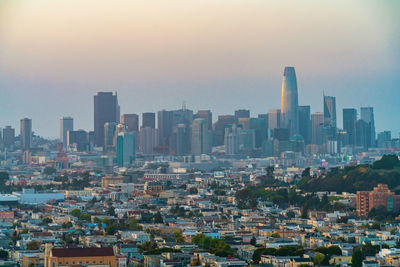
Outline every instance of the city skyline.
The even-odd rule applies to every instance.
[[[117,91],[120,96],[121,113],[138,113],[179,108],[184,100],[192,110],[211,109],[215,115],[230,114],[236,109],[249,108],[253,114],[260,114],[280,107],[281,72],[284,66],[296,66],[300,106],[312,103],[311,112],[323,111],[322,94],[337,97],[337,124],[341,125],[341,109],[374,106],[377,132],[390,129],[396,137],[400,127],[395,114],[399,114],[400,108],[397,102],[400,97],[398,88],[400,67],[399,50],[400,38],[397,30],[400,24],[396,11],[400,3],[393,1],[346,2],[330,1],[322,2],[308,0],[298,4],[287,1],[255,1],[250,3],[238,1],[225,5],[207,1],[201,3],[178,1],[161,2],[151,1],[141,4],[126,4],[122,1],[105,2],[87,1],[77,9],[75,1],[61,1],[57,4],[44,0],[25,3],[18,1],[3,1],[0,5],[1,18],[0,37],[2,53],[0,57],[0,84],[2,96],[0,100],[1,126],[11,125],[17,129],[19,118],[28,117],[33,118],[35,134],[53,138],[58,137],[58,119],[63,116],[75,117],[75,128],[90,130],[93,122],[91,97],[98,91]]]

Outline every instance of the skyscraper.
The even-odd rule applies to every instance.
[[[169,146],[173,125],[173,111],[169,111],[163,110],[162,111],[158,111],[157,115],[157,119],[159,134],[159,143],[161,151],[159,151],[166,155],[169,151]]]
[[[209,154],[211,152],[210,139],[210,133],[207,126],[206,121],[203,119],[194,119],[192,125],[191,146],[192,154],[195,155]]]
[[[21,148],[24,150],[29,150],[32,146],[32,120],[28,118],[24,118],[20,120],[20,134]]]
[[[10,126],[5,126],[7,127],[3,128],[3,143],[5,148],[9,150],[13,150],[14,146],[15,133],[15,129]]]
[[[150,155],[154,153],[154,147],[158,146],[159,142],[158,131],[159,130],[151,127],[141,127],[139,136],[140,140],[139,149],[144,155]]]
[[[353,108],[344,108],[343,111],[343,130],[347,131],[348,139],[348,144],[352,146],[356,145],[356,128],[357,114],[357,110]]]
[[[224,145],[224,141],[225,129],[235,123],[235,117],[232,115],[219,115],[218,118],[217,122],[214,124],[215,140],[215,145],[220,146],[220,145]]]
[[[368,147],[375,147],[376,145],[376,138],[375,125],[374,116],[373,107],[361,107],[360,110],[361,116],[361,120],[365,121],[369,126],[369,132],[367,142]]]
[[[324,94],[323,98],[324,110],[324,126],[335,130],[335,132],[337,127],[336,110],[336,98],[332,96],[325,96]]]
[[[237,123],[239,119],[240,118],[250,118],[250,110],[244,109],[238,109],[240,110],[235,110],[235,117]]]
[[[269,128],[272,132],[274,129],[281,128],[281,110],[279,109],[273,109],[268,111],[268,130]]]
[[[312,114],[311,113],[311,118],[312,134],[311,143],[313,144],[322,145],[323,143],[323,132],[324,116],[322,112],[317,112]]]
[[[96,146],[103,146],[104,142],[104,126],[106,122],[119,123],[120,112],[119,111],[120,109],[118,103],[117,94],[110,92],[98,92],[94,97],[94,140]]]
[[[89,143],[88,138],[88,134],[86,131],[82,130],[77,130],[75,131],[67,131],[67,145],[68,149],[71,149],[75,151],[84,151],[88,149]]]
[[[289,128],[290,135],[298,134],[298,91],[297,84],[296,75],[294,67],[285,67],[283,77],[281,95],[281,128]]]
[[[155,128],[155,113],[151,112],[146,112],[142,114],[142,127],[146,127]]]
[[[103,151],[112,151],[114,147],[114,138],[117,126],[117,123],[115,122],[106,122],[104,125],[104,140],[102,145],[103,149]]]
[[[116,141],[116,147],[117,165],[120,166],[126,166],[132,163],[135,159],[135,139],[133,133],[123,132],[122,132],[118,134]]]
[[[122,115],[121,116],[121,123],[125,125],[128,132],[137,132],[139,128],[139,116],[136,114],[124,114]]]
[[[69,131],[73,131],[74,127],[73,126],[73,118],[71,117],[61,117],[60,120],[60,140],[63,145],[64,148],[68,147],[67,146],[67,132]]]
[[[194,115],[194,119],[201,118],[205,119],[209,130],[212,130],[212,112],[209,110],[200,110]]]
[[[303,137],[305,144],[310,144],[311,142],[311,110],[310,106],[300,106],[298,107],[299,113],[299,134]]]

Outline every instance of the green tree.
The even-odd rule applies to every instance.
[[[28,242],[26,246],[27,250],[38,250],[40,246],[38,242],[34,241],[29,241],[31,242]]]
[[[314,264],[319,265],[323,264],[324,260],[326,256],[324,254],[320,253],[318,253],[313,259]]]
[[[80,218],[78,217],[82,214],[81,213],[80,209],[74,209],[73,211],[72,209],[71,215],[75,217]]]
[[[154,219],[154,223],[164,223],[163,218],[160,212],[158,211],[154,216],[153,221]]]
[[[352,267],[362,267],[363,256],[362,253],[361,249],[358,247],[353,250],[353,252],[351,262]]]

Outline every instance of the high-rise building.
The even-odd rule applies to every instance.
[[[102,147],[103,147],[103,151],[113,151],[114,147],[114,139],[117,127],[117,123],[115,122],[106,122],[104,125],[104,141]]]
[[[386,184],[379,184],[370,191],[357,191],[356,203],[357,211],[358,216],[363,216],[363,217],[367,216],[369,212],[374,208],[376,209],[380,207],[384,207],[388,212],[398,211],[400,207],[400,195],[396,195],[395,193],[390,190]]]
[[[21,146],[22,150],[29,150],[32,146],[32,120],[28,118],[24,118],[20,120],[20,136]]]
[[[224,141],[225,131],[226,128],[231,127],[231,125],[235,123],[235,117],[232,115],[219,115],[218,118],[217,122],[214,125],[215,141],[215,145],[218,146],[224,145]]]
[[[362,107],[360,108],[361,120],[365,121],[369,125],[369,129],[370,133],[368,135],[368,139],[367,141],[368,147],[375,147],[376,145],[376,138],[375,125],[374,116],[373,107]]]
[[[283,77],[281,95],[281,128],[289,128],[290,135],[298,134],[298,92],[296,76],[295,69],[294,67],[285,67]]]
[[[238,109],[240,110],[235,110],[235,119],[237,123],[239,119],[240,118],[250,118],[250,110],[244,109]]]
[[[310,106],[300,106],[298,107],[299,115],[299,134],[303,137],[305,144],[310,144],[311,142],[311,110]]]
[[[120,166],[127,166],[131,164],[135,159],[135,139],[133,133],[127,132],[120,132],[117,137],[116,142],[116,147],[117,165]]]
[[[356,141],[355,145],[359,147],[364,148],[365,150],[369,148],[370,140],[370,135],[371,133],[370,128],[370,124],[365,121],[361,119],[356,121]]]
[[[118,103],[117,94],[110,92],[98,92],[94,97],[94,137],[96,146],[104,146],[104,126],[106,122],[115,123],[119,123],[120,115],[120,109]]]
[[[225,149],[225,154],[228,155],[235,155],[239,153],[239,137],[238,130],[235,124],[234,126],[225,129],[224,143]]]
[[[273,109],[268,111],[268,129],[272,131],[275,129],[280,128],[281,128],[281,110],[279,109]]]
[[[190,126],[186,124],[181,123],[179,124],[174,126],[171,138],[170,154],[172,154],[178,156],[183,156],[191,153],[191,139]]]
[[[343,109],[343,130],[347,132],[348,138],[348,144],[352,146],[356,145],[356,130],[357,114],[357,110],[353,108],[347,108]]]
[[[392,139],[391,135],[391,131],[385,131],[378,133],[377,138],[377,147],[382,148],[390,147],[391,139]]]
[[[87,150],[89,145],[88,138],[88,134],[86,131],[82,130],[77,130],[75,131],[67,131],[67,145],[68,149],[70,149],[74,151],[85,151]]]
[[[128,132],[137,132],[139,128],[139,116],[136,114],[124,114],[122,115],[121,116],[121,123],[125,125]]]
[[[195,155],[209,154],[211,152],[210,139],[210,133],[208,130],[208,128],[205,120],[201,118],[193,120],[191,133],[191,146],[192,154]]]
[[[255,147],[257,148],[261,148],[264,141],[266,141],[268,138],[268,125],[267,118],[262,118],[258,117],[260,118],[250,118],[249,126],[249,130],[250,129],[254,130],[255,134]]]
[[[146,112],[142,114],[142,127],[146,127],[155,128],[155,113],[151,112]]]
[[[14,148],[15,133],[15,129],[10,126],[5,126],[7,127],[3,128],[3,143],[5,148],[9,150],[13,150]]]
[[[200,110],[194,115],[194,119],[201,118],[205,119],[209,130],[211,131],[212,129],[212,112],[209,110]]]
[[[73,126],[73,118],[71,117],[61,117],[60,120],[60,140],[63,145],[64,148],[68,147],[67,146],[67,132],[69,131],[73,131],[74,127]]]
[[[337,125],[336,112],[336,98],[332,96],[325,96],[324,94],[323,98],[324,110],[324,126],[334,130],[336,132]]]
[[[311,115],[311,126],[312,130],[311,141],[312,144],[321,145],[322,145],[324,141],[323,138],[324,118],[324,116],[322,112],[317,112],[312,114]]]
[[[150,155],[154,153],[154,147],[158,146],[159,142],[158,129],[157,129],[150,127],[141,127],[139,135],[140,140],[139,149],[144,155]]]
[[[169,111],[163,110],[162,111],[158,111],[157,116],[157,120],[159,133],[159,137],[160,153],[161,151],[164,155],[165,154],[169,153],[169,149],[170,139],[172,131],[173,125],[174,120],[173,111]]]

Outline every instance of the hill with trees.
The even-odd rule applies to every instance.
[[[364,190],[368,191],[373,189],[378,183],[386,184],[393,191],[400,193],[400,162],[397,156],[393,155],[384,155],[380,160],[376,161],[371,165],[366,165],[350,166],[342,168],[332,168],[326,176],[317,178],[307,175],[303,175],[303,178],[298,186],[301,189],[308,192],[328,191],[343,192],[349,192],[353,193]]]

